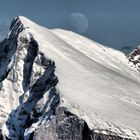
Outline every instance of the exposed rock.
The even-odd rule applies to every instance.
[[[88,127],[88,125],[86,129],[85,130],[85,125],[87,125],[83,120],[79,118],[75,115],[70,113],[65,107],[59,107],[56,109],[55,116],[50,122],[49,122],[45,124],[35,131],[33,135],[33,140],[37,140],[41,139],[42,140],[46,140],[47,137],[47,140],[81,140],[85,139],[88,140],[90,139],[90,131]],[[84,132],[86,131],[87,128],[88,133]]]
[[[131,64],[131,67],[133,67],[139,71],[140,65],[140,46],[139,46],[136,48],[127,56],[130,64]]]

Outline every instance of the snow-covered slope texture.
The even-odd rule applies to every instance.
[[[47,29],[38,25],[24,17],[18,17],[13,20],[8,37],[0,43],[0,80],[1,84],[0,103],[0,129],[1,137],[13,140],[31,139],[36,140],[59,140],[104,140],[113,139],[117,140],[122,139],[140,139],[140,78],[140,74],[128,65],[128,60],[124,54],[118,51],[99,44],[72,32],[58,29],[53,30]]]

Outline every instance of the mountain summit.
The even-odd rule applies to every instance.
[[[20,16],[16,18],[11,22],[10,31],[8,35],[0,44],[0,126],[0,139],[21,140],[72,140],[105,140],[140,139],[140,78],[140,74],[129,66],[127,57],[123,53],[90,40],[73,32],[59,29],[48,29],[40,26],[25,17]]]

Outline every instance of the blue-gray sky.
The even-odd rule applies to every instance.
[[[84,35],[102,44],[117,48],[120,48],[124,46],[132,46],[134,47],[140,44],[140,0],[0,0],[0,21],[10,22],[11,19],[16,16],[21,15],[25,16],[40,24],[49,28],[58,28],[71,29],[70,24],[69,18],[72,13],[79,12],[84,14],[88,18],[89,22],[89,27]]]

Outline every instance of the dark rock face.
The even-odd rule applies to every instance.
[[[3,137],[1,129],[0,130],[0,140],[3,140]]]
[[[39,140],[37,139],[46,140],[59,140],[57,139],[64,140],[81,140],[85,137],[88,140],[88,139],[90,140],[90,134],[88,137],[88,133],[84,132],[85,124],[84,120],[80,119],[75,115],[68,112],[66,108],[62,107],[58,107],[56,110],[55,114],[55,118],[52,119],[49,123],[45,125],[40,127],[40,128],[36,130],[33,136],[33,140]],[[88,126],[87,129],[89,130]]]

